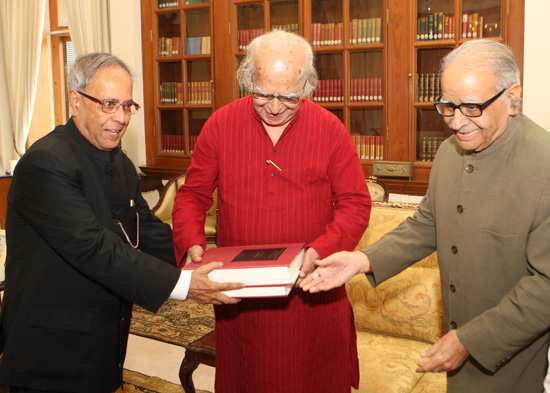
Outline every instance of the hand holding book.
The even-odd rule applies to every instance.
[[[211,281],[208,275],[214,270],[223,266],[223,263],[219,262],[211,262],[196,269],[192,272],[190,285],[187,298],[190,298],[200,303],[205,304],[209,303],[214,304],[234,304],[239,302],[241,300],[225,295],[222,291],[238,290],[245,287],[244,283],[221,282]]]

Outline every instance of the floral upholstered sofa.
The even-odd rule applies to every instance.
[[[444,373],[416,373],[417,363],[422,359],[420,354],[427,349],[443,335],[443,313],[439,272],[436,253],[434,253],[392,278],[373,288],[364,275],[357,275],[345,285],[354,311],[360,366],[360,386],[358,392],[365,393],[441,393],[446,391],[446,377]],[[357,249],[367,246],[380,238],[414,213],[416,206],[410,205],[374,202],[369,226],[358,245]]]

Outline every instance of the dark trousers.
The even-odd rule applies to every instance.
[[[47,391],[39,390],[35,390],[24,388],[13,387],[9,387],[9,393],[59,393],[61,392]]]

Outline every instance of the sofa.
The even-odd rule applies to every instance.
[[[360,369],[360,386],[357,392],[366,393],[403,393],[408,392],[421,393],[440,393],[446,391],[446,373],[416,373],[417,363],[422,359],[420,354],[426,350],[443,335],[443,311],[438,263],[435,252],[392,278],[373,288],[364,275],[357,275],[345,285],[354,311]],[[357,246],[360,249],[374,242],[412,215],[416,209],[415,205],[381,202],[373,202],[370,224]]]

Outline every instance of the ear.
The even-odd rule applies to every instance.
[[[509,93],[510,101],[509,113],[512,117],[516,114],[517,110],[512,106],[512,102],[516,101],[521,99],[522,89],[522,88],[518,83],[511,85]]]
[[[78,93],[74,90],[69,90],[69,103],[71,111],[71,116],[76,117],[78,113],[79,108],[82,102],[82,100]]]

